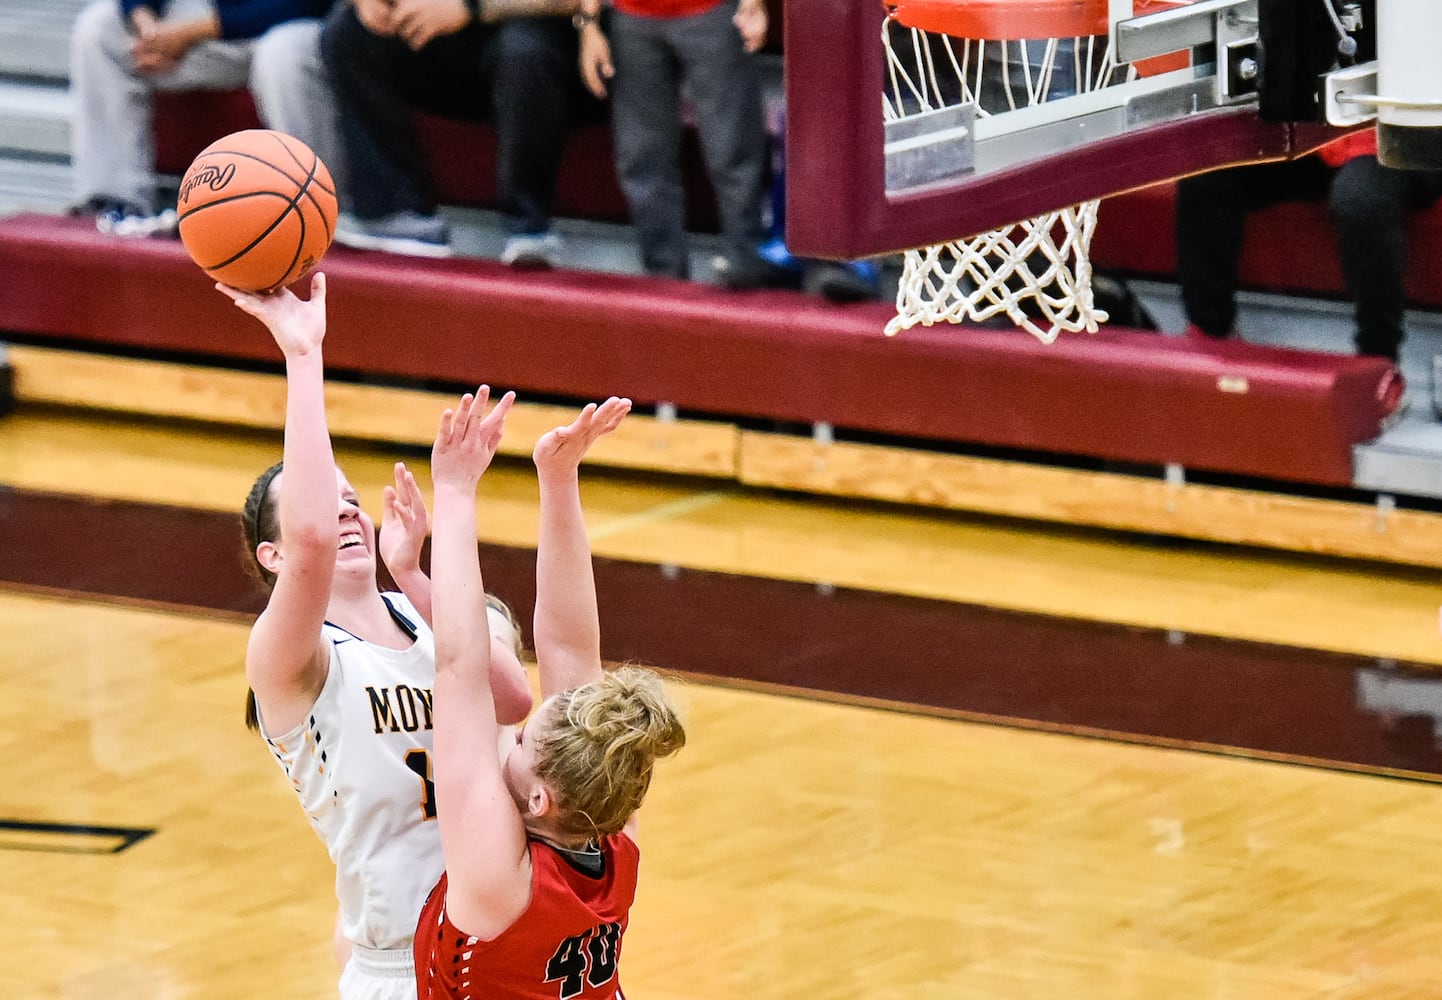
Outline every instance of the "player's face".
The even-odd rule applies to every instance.
[[[360,507],[358,494],[338,467],[336,471],[337,529],[337,574],[350,574],[360,577],[368,575],[373,579],[375,574],[375,530],[373,521]],[[278,571],[282,562],[285,542],[283,536],[272,539],[265,539],[258,548],[257,558],[272,572]],[[285,474],[281,471],[272,481],[268,503],[279,504]],[[267,556],[262,552],[269,547],[282,558],[277,560],[274,554]]]
[[[336,475],[338,510],[338,534],[337,569],[352,566],[362,569],[374,569],[375,528],[372,520],[361,507],[359,495],[341,470],[337,467]]]

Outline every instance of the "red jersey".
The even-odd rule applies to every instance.
[[[595,877],[576,870],[556,849],[533,839],[529,845],[532,868],[532,894],[528,907],[515,923],[492,941],[482,941],[456,929],[446,914],[447,875],[443,874],[421,911],[414,942],[418,1000],[613,1000],[621,997],[618,973],[621,941],[636,892],[639,848],[628,836],[621,834],[603,838],[600,844],[605,866]]]
[[[719,5],[720,0],[611,0],[616,9],[633,16],[663,19],[671,19],[693,16],[707,12]]]

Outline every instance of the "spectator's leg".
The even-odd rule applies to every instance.
[[[678,65],[658,19],[638,18],[613,10],[611,43],[616,75],[611,82],[613,135],[618,179],[628,201],[639,244],[643,266],[648,274],[684,278],[689,277],[689,256],[685,226],[685,198],[680,166],[681,128]]]
[[[130,54],[131,38],[115,0],[98,0],[80,13],[71,37],[70,78],[76,108],[72,152],[77,200],[82,203],[94,198],[116,198],[148,213],[155,210],[154,170],[153,91],[160,90],[219,89],[245,86],[250,47],[247,43],[204,43],[192,49],[172,72],[159,75],[139,73]],[[167,8],[168,16],[179,19],[201,16],[211,8],[205,0],[177,0]]]
[[[1322,197],[1330,172],[1315,156],[1299,160],[1234,167],[1189,177],[1178,181],[1175,226],[1180,286],[1186,319],[1209,337],[1220,338],[1234,333],[1238,268],[1248,214],[1285,201]]]
[[[339,192],[348,188],[344,154],[340,144],[336,104],[319,54],[320,20],[302,19],[279,24],[254,42],[249,84],[263,122],[270,128],[295,136],[310,145],[329,170]]]
[[[1381,165],[1373,155],[1354,158],[1338,169],[1328,202],[1337,231],[1339,255],[1355,309],[1357,353],[1396,360],[1405,334],[1405,276],[1408,214],[1430,204],[1442,189],[1442,174],[1391,169]]]
[[[737,5],[729,0],[707,12],[673,22],[672,37],[683,62],[686,84],[684,89],[693,102],[703,154],[718,204],[725,254],[734,267],[754,267],[758,248],[764,236],[763,213],[768,152],[761,106],[759,81],[754,57],[745,51],[739,32],[731,21]]]
[[[490,81],[490,110],[497,132],[497,188],[499,207],[512,234],[542,234],[550,231],[557,178],[579,89],[576,33],[565,17],[512,18],[497,25],[492,41],[487,45],[483,70]]]
[[[429,70],[440,76],[440,67],[427,64],[422,53],[413,53],[401,40],[373,35],[356,16],[350,3],[339,3],[322,24],[320,54],[340,109],[340,136],[348,167],[349,187],[343,190],[342,206],[364,220],[376,220],[396,213],[411,212],[424,216],[435,215],[436,205],[425,170],[417,153],[418,143],[412,119],[412,104],[407,95],[413,79]]]

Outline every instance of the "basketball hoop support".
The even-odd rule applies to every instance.
[[[1436,41],[1442,29],[1442,5],[1430,0],[1379,0],[1377,7],[1377,60],[1329,73],[1324,82],[1324,102],[1328,124],[1343,126],[1361,124],[1373,119],[1377,122],[1379,161],[1392,168],[1442,170],[1442,66],[1435,54]]]

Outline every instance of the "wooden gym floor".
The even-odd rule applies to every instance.
[[[644,878],[621,968],[629,996],[654,1000],[1349,998],[1355,1000],[1436,996],[1442,977],[1442,876],[1435,861],[1442,822],[1442,645],[1437,632],[1442,575],[899,509],[805,500],[693,482],[593,472],[586,479],[608,658],[648,661],[677,674],[692,736],[688,749],[661,769],[643,818]],[[25,408],[0,422],[0,683],[8,723],[0,730],[1,998],[163,1000],[333,996],[331,867],[268,755],[241,724],[243,637],[257,598],[241,572],[234,514],[254,475],[279,453],[276,437]],[[482,544],[489,584],[524,607],[530,602],[536,496],[527,465],[507,462],[483,481]],[[396,456],[424,471],[424,455],[344,448],[339,458],[373,513]]]

